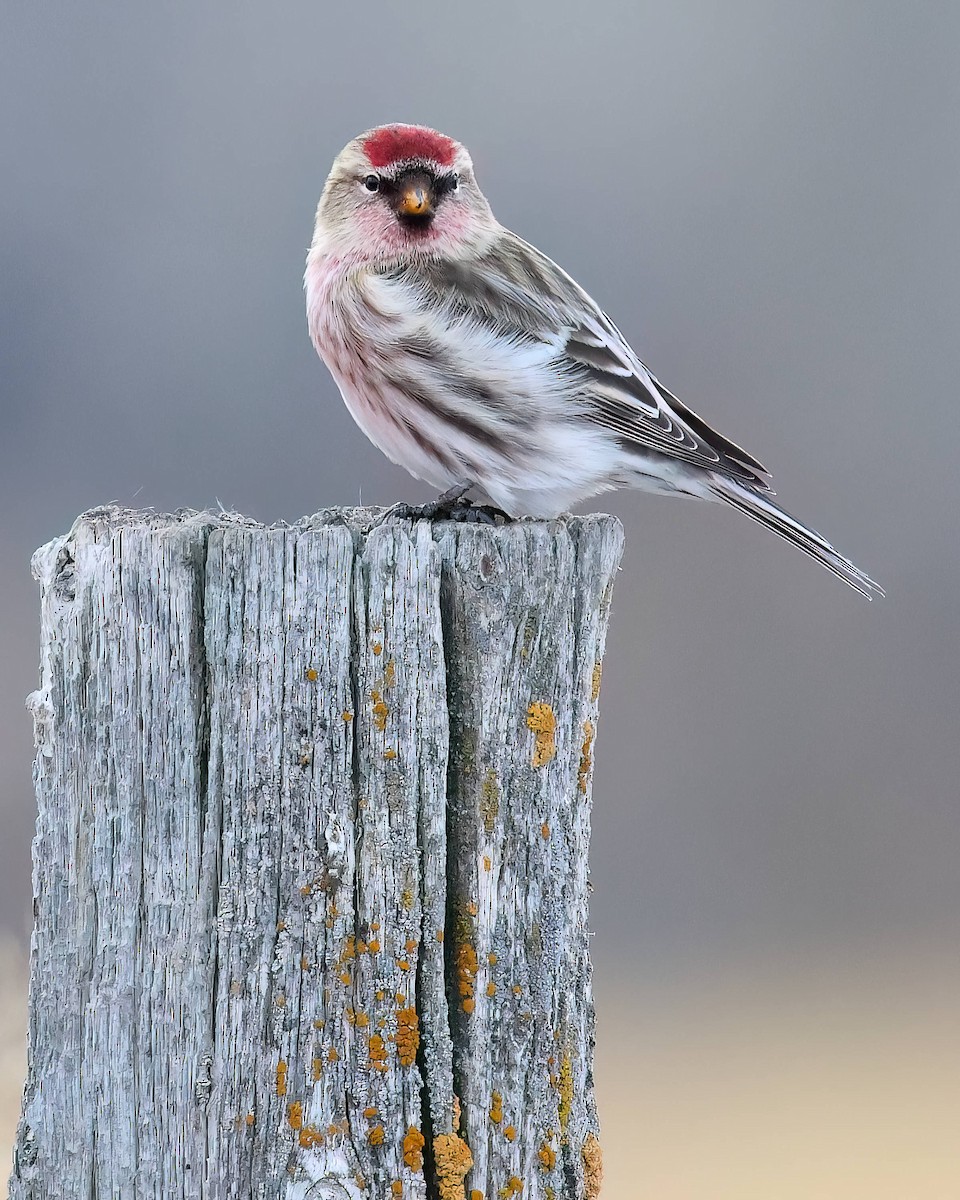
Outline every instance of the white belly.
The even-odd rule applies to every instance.
[[[440,489],[471,480],[510,515],[555,516],[582,499],[620,483],[610,434],[578,417],[578,405],[555,361],[559,349],[546,342],[519,343],[458,318],[445,322],[418,309],[417,297],[398,285],[355,266],[311,254],[305,279],[309,327],[316,349],[335,378],[348,409],[368,438],[391,460]],[[404,347],[419,341],[436,343],[443,370]],[[495,402],[463,392],[464,381],[478,380],[497,397]]]

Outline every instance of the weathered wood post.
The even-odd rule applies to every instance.
[[[579,1200],[597,1195],[601,1169],[592,1079],[593,1019],[587,937],[587,865],[592,757],[605,626],[623,534],[611,517],[586,517],[492,528],[393,520],[374,528],[376,512],[332,510],[289,527],[266,527],[232,515],[138,513],[111,508],[89,512],[34,559],[42,590],[41,688],[31,698],[38,744],[29,1071],[11,1181],[12,1200],[140,1200],[144,1198],[490,1199],[511,1196]]]

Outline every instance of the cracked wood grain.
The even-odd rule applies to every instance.
[[[92,511],[34,557],[42,602],[41,686],[28,700],[35,719],[37,793],[29,1064],[10,1187],[11,1200],[191,1199],[472,1200],[514,1195],[552,1200],[592,1200],[599,1190],[599,1142],[591,1073],[594,1030],[588,950],[587,853],[600,663],[622,532],[614,519],[593,516],[491,528],[377,519],[374,510],[329,510],[291,526],[266,527],[230,514],[161,515],[110,508]]]

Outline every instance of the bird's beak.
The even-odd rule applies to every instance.
[[[432,190],[426,182],[421,180],[414,180],[405,185],[398,199],[397,208],[398,213],[404,216],[424,219],[433,214],[434,204]]]

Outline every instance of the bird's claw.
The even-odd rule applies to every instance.
[[[508,514],[498,507],[488,504],[478,504],[468,501],[459,501],[448,509],[439,519],[463,523],[481,524],[491,526],[495,526],[510,523],[512,519]]]
[[[407,520],[447,521],[495,526],[499,524],[508,523],[513,519],[506,512],[492,505],[474,503],[464,497],[471,484],[460,484],[448,490],[434,500],[419,506],[399,503],[386,510],[378,524],[392,518]]]

